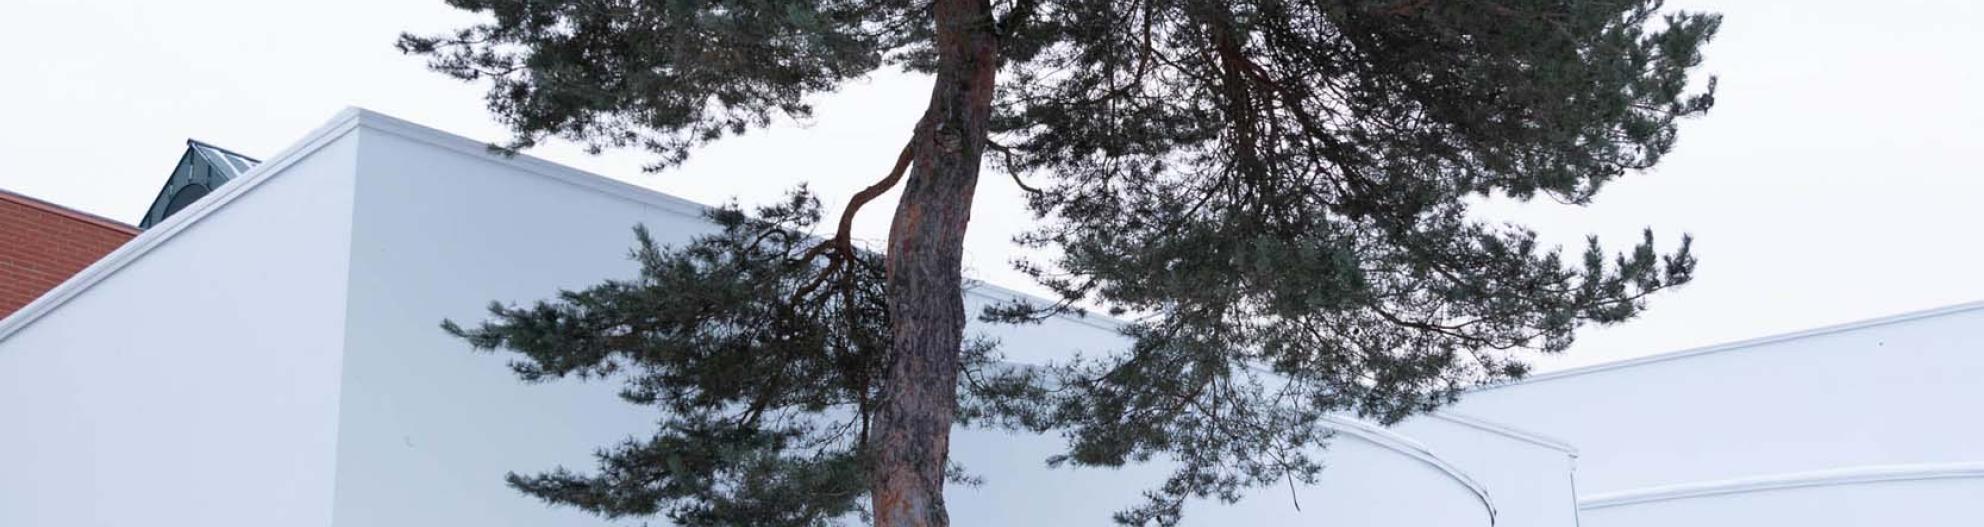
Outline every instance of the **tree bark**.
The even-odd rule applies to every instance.
[[[989,0],[936,0],[932,6],[938,64],[932,95],[914,141],[914,161],[891,227],[886,258],[889,306],[892,322],[892,348],[870,444],[874,458],[871,494],[875,523],[878,527],[937,527],[949,525],[943,494],[949,435],[954,418],[959,357],[965,322],[961,278],[963,243],[985,143],[998,64],[996,34]]]

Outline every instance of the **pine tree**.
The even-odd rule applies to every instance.
[[[1188,498],[1236,499],[1248,487],[1316,478],[1325,413],[1351,413],[1390,423],[1451,401],[1461,389],[1522,376],[1526,353],[1563,351],[1579,327],[1633,319],[1651,293],[1687,282],[1695,266],[1685,237],[1676,252],[1657,253],[1651,231],[1636,247],[1609,257],[1594,238],[1575,259],[1521,226],[1483,223],[1468,210],[1480,197],[1545,198],[1584,205],[1611,179],[1653,166],[1674,145],[1678,120],[1708,111],[1715,83],[1690,80],[1720,17],[1664,10],[1659,0],[737,0],[448,0],[486,20],[447,35],[401,37],[400,47],[454,78],[489,83],[488,108],[515,132],[509,150],[557,137],[599,148],[639,147],[657,154],[656,171],[678,164],[696,146],[809,112],[806,98],[888,66],[930,75],[932,95],[892,171],[856,195],[825,238],[808,236],[823,221],[818,203],[804,190],[756,211],[732,205],[710,213],[721,232],[668,248],[638,233],[639,274],[523,307],[495,305],[486,323],[444,326],[482,350],[509,350],[524,381],[607,377],[624,383],[623,398],[667,416],[653,437],[602,450],[596,471],[510,476],[522,492],[610,517],[663,515],[683,525],[824,525],[862,517],[883,526],[946,526],[942,484],[965,476],[947,461],[948,433],[957,423],[1065,435],[1070,447],[1049,463],[1104,467],[1164,458],[1178,467],[1118,523],[1175,525]],[[1019,241],[1054,256],[1018,265],[1061,297],[1052,305],[1005,303],[979,315],[986,320],[1022,324],[1089,305],[1138,316],[1122,353],[1024,368],[1001,364],[994,343],[965,339],[960,259],[975,183],[988,152],[995,167],[1027,191],[1039,227]],[[848,239],[854,212],[898,183],[904,188],[885,248],[865,252]]]

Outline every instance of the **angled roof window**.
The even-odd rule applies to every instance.
[[[187,149],[139,224],[139,228],[148,228],[159,223],[224,184],[243,175],[260,161],[226,149],[189,139]]]

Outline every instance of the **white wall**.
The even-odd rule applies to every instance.
[[[341,352],[355,142],[335,129],[354,122],[346,117],[287,154],[279,177],[242,194],[253,174],[224,187],[147,232],[0,325],[0,526],[328,526]]]
[[[1942,467],[1984,462],[1984,421],[1973,418],[1984,391],[1984,306],[1972,305],[1654,358],[1621,365],[1574,371],[1466,395],[1458,410],[1565,440],[1580,448],[1579,492],[1586,496],[1633,492],[1676,485],[1729,485],[1752,479],[1821,471],[1848,471],[1898,466]],[[1748,510],[1748,515],[1728,518],[1786,518],[1829,509],[1800,506],[1823,501],[1858,510],[1886,510],[1896,514],[1950,514],[1975,509],[1963,502],[1922,499],[1883,501],[1901,483],[1865,482],[1797,493],[1756,491],[1754,499],[1731,496],[1708,498],[1674,497],[1667,501],[1705,500],[1694,512]],[[1922,496],[1975,492],[1979,483],[1975,475],[1911,482],[1906,488],[1927,489]],[[1587,517],[1588,525],[1616,525],[1609,519],[1630,516],[1632,510],[1679,510],[1680,504],[1608,507]],[[1821,523],[1788,522],[1803,525],[1855,525],[1854,515],[1843,514]],[[1858,496],[1854,501],[1818,496]],[[1669,518],[1666,511],[1645,518]]]
[[[484,152],[481,145],[457,139],[445,145],[429,144],[381,130],[404,129],[413,137],[433,138],[421,130],[378,117],[363,128],[353,231],[350,321],[339,444],[336,525],[350,526],[480,525],[484,526],[599,525],[585,512],[546,506],[503,485],[507,471],[530,473],[562,465],[590,470],[592,451],[649,430],[657,417],[617,399],[617,384],[568,382],[525,385],[507,368],[508,357],[475,353],[437,327],[444,318],[469,323],[483,321],[490,300],[525,303],[547,297],[560,288],[581,288],[611,277],[630,276],[636,267],[623,257],[633,244],[632,225],[645,222],[664,241],[707,230],[706,224],[683,213],[687,205],[660,206],[586,188],[521,169],[559,170],[521,158],[507,163]]]
[[[614,382],[523,384],[508,370],[508,356],[475,353],[437,328],[440,320],[480,321],[489,300],[527,302],[636,271],[625,256],[634,223],[645,223],[666,243],[710,230],[697,205],[537,160],[491,156],[482,144],[367,112],[352,110],[257,170],[151,231],[0,326],[0,505],[0,526],[82,525],[253,526],[603,525],[608,523],[573,509],[547,506],[504,486],[503,474],[563,467],[590,471],[594,449],[651,431],[657,415],[617,399]],[[1407,434],[1357,428],[1336,438],[1318,486],[1262,488],[1240,504],[1192,503],[1189,525],[1488,525],[1488,503],[1501,510],[1501,525],[1568,527],[1568,455],[1560,450],[1440,420],[1402,426]],[[1165,476],[1164,466],[1049,470],[1043,465],[1061,439],[964,430],[954,436],[954,457],[988,481],[981,487],[952,489],[951,509],[957,525],[1102,524]],[[985,328],[1017,362],[1117,351],[1123,343],[1108,320],[1059,318],[1038,326]],[[975,306],[1010,293],[989,285],[966,297]]]
[[[1434,416],[1420,415],[1393,427],[1397,433],[1419,443],[1478,482],[1489,494],[1498,512],[1496,525],[1534,527],[1573,527],[1578,525],[1575,479],[1577,453],[1568,446],[1520,434],[1525,432],[1463,416]]]
[[[1186,525],[1308,525],[1354,527],[1407,526],[1490,526],[1488,508],[1459,477],[1510,485],[1488,491],[1500,513],[1497,525],[1535,527],[1574,526],[1564,454],[1551,455],[1526,445],[1509,445],[1496,463],[1440,467],[1400,450],[1424,445],[1410,439],[1338,433],[1321,457],[1327,466],[1316,485],[1271,486],[1250,491],[1242,501],[1231,505],[1203,499],[1186,505]],[[988,481],[980,487],[951,487],[947,497],[955,525],[1105,525],[1112,513],[1141,503],[1141,492],[1160,484],[1168,474],[1163,462],[1112,469],[1048,469],[1042,460],[1061,451],[1059,437],[1018,436],[985,431],[965,431],[953,436],[953,457]],[[1478,432],[1451,430],[1450,439],[1468,438],[1486,449],[1498,441]],[[1436,462],[1448,460],[1445,449],[1435,447]],[[1565,492],[1542,500],[1532,493]]]
[[[1842,526],[1972,527],[1984,514],[1984,479],[1961,479],[1893,481],[1850,485],[1802,487],[1651,502],[1629,506],[1594,508],[1585,510],[1585,525],[1599,527],[1743,526],[1760,525],[1813,526]]]
[[[571,509],[549,507],[502,485],[505,471],[534,472],[560,466],[590,471],[592,450],[651,430],[655,415],[615,398],[616,384],[567,381],[528,386],[514,379],[503,356],[477,354],[436,327],[442,318],[479,322],[490,299],[523,303],[546,297],[557,288],[577,288],[633,273],[634,265],[621,257],[632,244],[631,225],[645,222],[665,244],[712,228],[693,215],[698,206],[533,159],[491,157],[480,144],[379,116],[369,116],[362,136],[353,243],[350,321],[338,459],[337,524],[350,526],[475,525],[591,525],[603,522]],[[1236,506],[1193,505],[1189,522],[1195,525],[1486,525],[1486,512],[1473,493],[1450,474],[1403,454],[1356,437],[1342,437],[1326,459],[1331,466],[1322,486],[1295,489],[1304,510],[1295,510],[1286,487],[1269,488]],[[962,431],[953,438],[955,458],[988,481],[982,487],[953,489],[950,508],[957,525],[1102,524],[1166,474],[1160,466],[1131,467],[1121,470],[1047,469],[1042,461],[1059,445],[1059,438],[1015,436],[989,431]],[[986,328],[1014,361],[1040,362],[1082,351],[1107,354],[1122,345],[1106,320],[1055,319],[1040,326]],[[1565,454],[1524,445],[1522,453],[1481,469],[1512,470],[1557,483],[1568,482]],[[1568,494],[1528,508],[1554,508],[1556,518],[1568,520]],[[968,299],[975,305],[1004,292],[988,286]],[[1449,436],[1485,436],[1477,431],[1445,430]],[[1568,521],[1502,525],[1571,525]],[[1463,440],[1481,450],[1494,442]]]

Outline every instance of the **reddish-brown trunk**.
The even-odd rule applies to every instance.
[[[885,388],[870,435],[875,463],[871,491],[877,527],[937,527],[949,525],[942,494],[949,436],[954,417],[959,354],[966,319],[962,301],[962,247],[987,132],[998,61],[991,9],[988,0],[936,0],[933,5],[938,69],[929,106],[916,134],[913,163],[890,232],[887,257],[887,281],[893,338]]]

